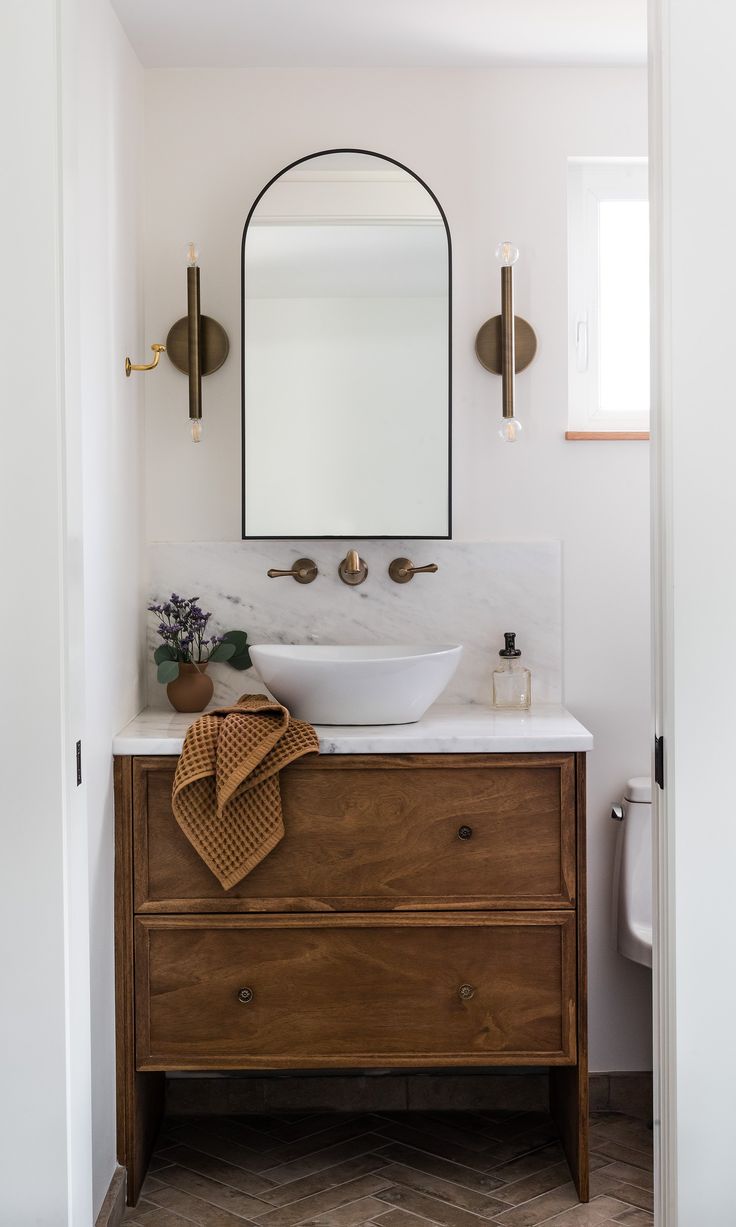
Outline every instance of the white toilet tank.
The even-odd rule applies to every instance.
[[[613,888],[614,929],[618,950],[621,955],[648,967],[652,967],[652,863],[651,782],[650,777],[634,777],[628,781],[622,805],[613,807],[612,816],[620,823],[617,840]]]

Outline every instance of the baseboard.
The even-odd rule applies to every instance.
[[[204,1074],[171,1075],[166,1078],[166,1111],[172,1116],[200,1115],[259,1114],[306,1111],[342,1112],[409,1111],[547,1110],[549,1103],[547,1071],[496,1070],[488,1073],[423,1072],[414,1074],[299,1074],[260,1076],[256,1075]],[[615,1072],[590,1075],[591,1110],[622,1112],[650,1122],[652,1115],[652,1074]]]
[[[591,1111],[607,1111],[623,1113],[644,1120],[648,1124],[653,1120],[653,1076],[651,1072],[612,1072],[592,1074],[590,1078],[590,1103]]]
[[[350,1112],[428,1110],[546,1110],[549,1102],[547,1069],[540,1071],[497,1070],[492,1074],[437,1072],[419,1073],[291,1074],[287,1076],[173,1075],[166,1078],[166,1110],[169,1115],[226,1114],[261,1114],[305,1111]]]
[[[126,1173],[124,1167],[118,1166],[115,1170],[107,1192],[95,1223],[95,1227],[118,1227],[122,1223],[125,1210],[126,1180]]]

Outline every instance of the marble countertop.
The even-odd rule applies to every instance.
[[[564,707],[552,704],[535,706],[527,712],[501,711],[475,704],[436,704],[417,723],[391,726],[316,726],[322,754],[410,753],[495,753],[559,751],[586,751],[593,748],[593,736]],[[136,717],[113,739],[113,754],[118,755],[179,755],[185,734],[196,715],[147,708]]]

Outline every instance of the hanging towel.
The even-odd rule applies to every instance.
[[[235,706],[219,708],[198,718],[188,729],[175,774],[172,802],[174,815],[182,831],[226,890],[237,884],[278,844],[284,834],[279,777],[282,768],[304,755],[320,751],[317,735],[311,725],[292,719],[287,709],[263,694],[242,695]]]

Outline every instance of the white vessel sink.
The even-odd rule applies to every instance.
[[[454,674],[462,653],[462,646],[448,645],[433,647],[412,645],[372,646],[256,645],[250,648],[252,660],[262,680],[277,700],[285,705],[295,718],[322,725],[378,725],[411,723],[419,720],[444,689]]]

